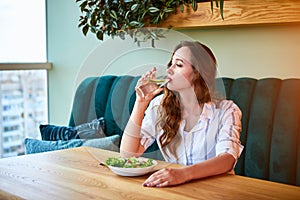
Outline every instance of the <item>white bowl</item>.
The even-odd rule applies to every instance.
[[[157,161],[153,160],[152,161],[153,165],[149,166],[150,167],[138,168],[130,168],[116,167],[108,165],[107,165],[111,171],[118,175],[123,176],[141,176],[151,172],[157,164]],[[140,158],[138,159],[142,159],[144,158]]]

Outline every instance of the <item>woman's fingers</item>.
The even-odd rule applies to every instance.
[[[153,67],[153,68],[141,76],[142,79],[152,79],[156,77],[156,71],[157,71],[156,67]]]
[[[143,184],[143,186],[152,187],[164,187],[169,185],[169,179],[167,169],[162,169],[152,174]]]
[[[156,68],[154,67],[149,71],[141,76],[141,77],[137,82],[135,88],[135,89],[137,92],[138,96],[145,100],[150,100],[156,95],[162,92],[163,89],[161,88],[155,89],[157,90],[150,91],[146,89],[147,87],[143,89],[141,88],[142,86],[147,84],[148,83],[150,79],[154,79],[156,76]],[[151,84],[148,88],[150,87],[151,89]],[[156,83],[151,83],[154,84]],[[147,91],[146,93],[144,92]]]
[[[143,186],[152,187],[163,187],[181,184],[185,182],[186,182],[186,177],[185,177],[183,168],[174,169],[172,168],[164,168],[152,174],[143,184]]]
[[[154,79],[156,76],[156,68],[155,67],[151,70],[150,79]]]

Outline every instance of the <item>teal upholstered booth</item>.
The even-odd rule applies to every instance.
[[[268,180],[295,185],[300,185],[300,79],[288,79],[284,80],[273,78],[260,79],[244,78],[233,79],[229,78],[222,78],[225,88],[225,92],[228,99],[233,99],[243,112],[242,123],[243,127],[241,135],[241,141],[245,148],[235,168],[236,174]],[[106,121],[106,135],[108,136],[117,134],[122,136],[123,131],[131,112],[135,98],[134,87],[138,77],[124,76],[103,76],[101,77],[91,77],[84,80],[79,86],[75,94],[69,126],[73,126],[87,122],[100,117],[104,117]],[[155,152],[157,146],[155,143],[148,152]],[[154,157],[159,155],[156,153]]]

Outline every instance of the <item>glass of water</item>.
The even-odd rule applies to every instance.
[[[139,81],[135,89],[136,89],[136,92],[144,98],[147,94],[151,93],[160,87],[165,87],[169,81],[167,77],[167,68],[165,67],[156,67],[156,69],[154,77],[150,77],[145,79],[146,80]]]

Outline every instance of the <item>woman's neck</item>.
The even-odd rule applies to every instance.
[[[185,125],[184,130],[188,132],[190,132],[197,123],[199,119],[202,112],[203,104],[199,104],[196,100],[196,102],[190,101],[182,101],[182,116],[181,116],[185,121]]]
[[[187,115],[200,116],[200,113],[201,115],[203,105],[199,103],[197,98],[194,92],[190,93],[188,93],[180,94],[180,102],[183,115]]]

